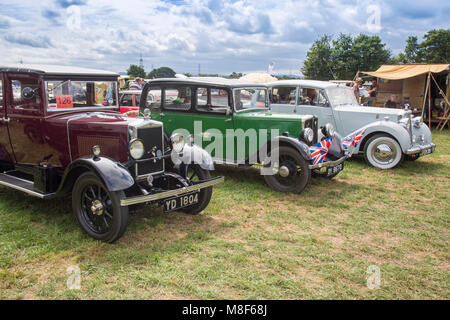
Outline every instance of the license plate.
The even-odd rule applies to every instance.
[[[184,207],[185,207],[198,203],[199,199],[199,194],[198,192],[196,193],[192,193],[190,194],[164,200],[164,212],[168,212],[175,211]]]
[[[422,152],[422,155],[427,155],[432,153],[433,151],[431,147],[426,149],[425,148]]]
[[[343,170],[343,163],[337,165],[336,166],[330,167],[327,168],[327,176],[330,176],[335,174]]]

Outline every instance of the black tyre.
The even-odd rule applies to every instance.
[[[72,206],[73,212],[81,228],[86,234],[95,239],[110,243],[114,242],[122,236],[126,229],[128,224],[128,207],[124,207],[120,206],[120,199],[125,196],[123,191],[112,192],[107,190],[103,183],[97,175],[91,172],[86,172],[79,177],[75,183],[72,192]]]
[[[368,164],[373,166],[384,170],[393,168],[399,165],[403,160],[403,153],[399,144],[394,138],[385,134],[376,134],[369,139],[366,143],[364,149],[364,155],[365,159]]]
[[[182,212],[193,215],[198,214],[204,210],[208,205],[211,199],[212,195],[212,191],[213,187],[209,187],[207,188],[201,189],[199,196],[199,200],[197,204],[180,209]],[[211,178],[209,171],[203,169],[198,165],[189,165],[186,178],[191,181],[199,181],[206,180]]]
[[[272,175],[264,175],[266,183],[272,188],[281,192],[286,192],[299,193],[303,191],[310,181],[311,175],[311,171],[309,168],[309,164],[298,151],[290,147],[281,146],[278,151],[279,157],[279,162],[271,165],[277,173]],[[287,168],[288,175],[286,175],[286,170],[282,171],[281,168]]]

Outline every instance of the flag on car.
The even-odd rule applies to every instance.
[[[309,148],[311,155],[313,163],[314,164],[322,163],[324,160],[327,154],[331,144],[331,142],[334,136],[326,139],[310,147]]]
[[[367,129],[364,129],[360,131],[353,136],[351,136],[351,135],[344,138],[342,142],[344,147],[347,148],[352,147],[352,146],[356,148],[363,136],[366,130]]]

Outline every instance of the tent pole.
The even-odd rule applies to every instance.
[[[428,86],[429,84],[428,91],[428,113],[429,127],[431,130],[431,72],[429,72],[429,77]]]
[[[427,77],[426,86],[426,88],[423,100],[422,115],[422,119],[424,119],[424,114],[426,105],[426,101],[428,93],[428,88],[430,79],[428,78],[430,77]]]

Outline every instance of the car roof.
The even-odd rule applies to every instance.
[[[19,64],[15,65],[0,65],[0,72],[7,72],[30,73],[35,73],[52,76],[69,75],[84,76],[110,76],[119,77],[119,74],[114,72],[102,70],[84,68],[68,66],[48,65],[32,65]]]
[[[325,81],[311,80],[281,80],[265,84],[269,86],[284,85],[289,85],[296,86],[300,85],[303,86],[314,87],[324,89],[330,87],[335,87],[339,86],[337,84]]]
[[[190,84],[210,86],[224,86],[233,88],[250,87],[260,87],[264,88],[268,87],[264,84],[259,84],[246,82],[242,82],[236,79],[229,79],[218,77],[195,77],[191,78],[165,78],[153,79],[148,82],[150,84],[166,83],[179,84]]]

